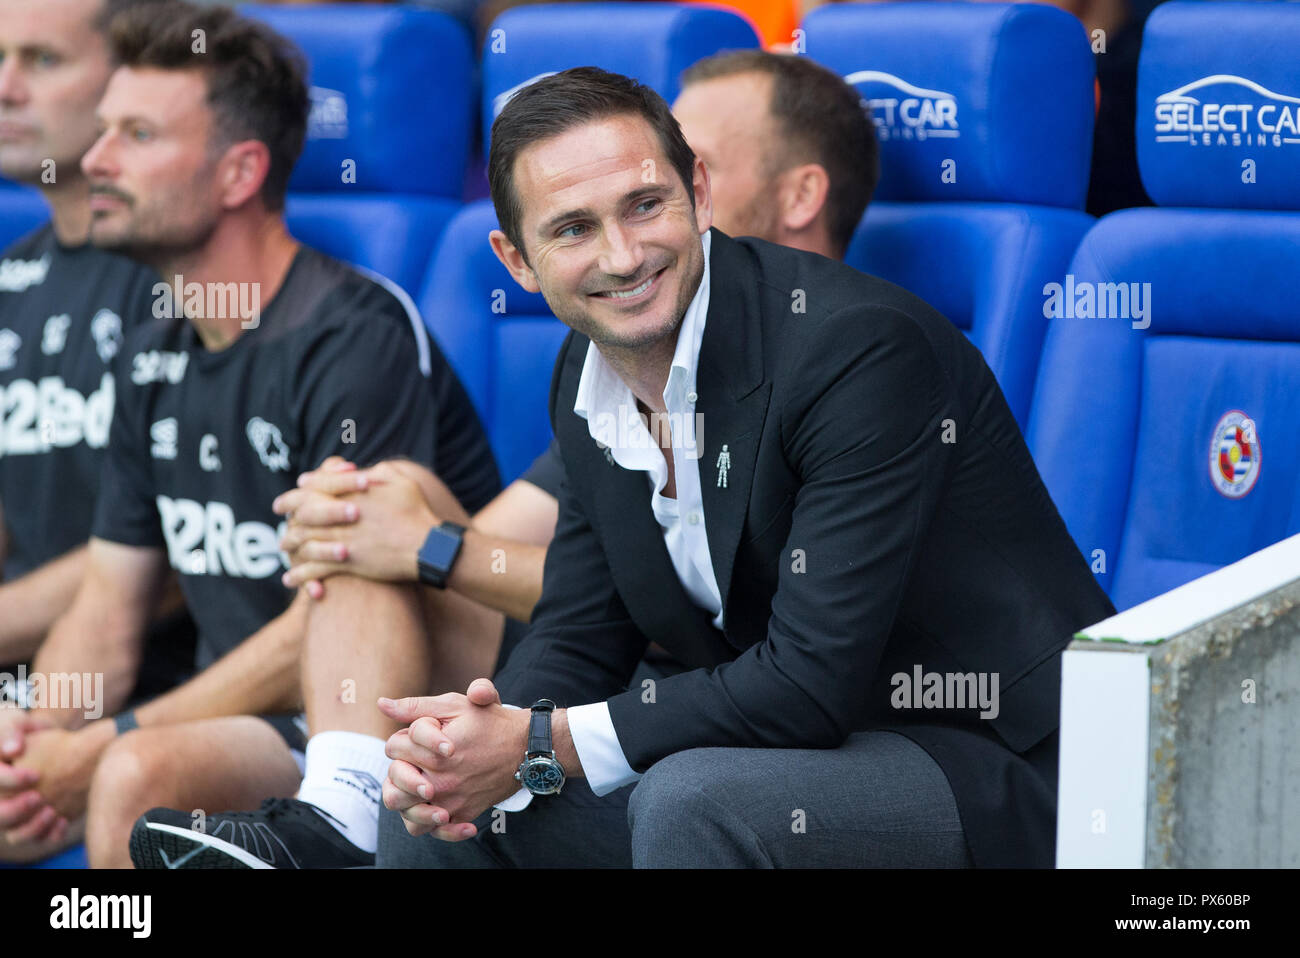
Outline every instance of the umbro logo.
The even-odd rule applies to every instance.
[[[158,459],[174,460],[177,456],[178,434],[178,423],[176,417],[170,417],[153,423],[150,429],[150,435],[152,442],[151,455]]]
[[[262,463],[272,472],[288,471],[290,467],[289,450],[278,427],[258,417],[254,417],[246,424],[246,434],[251,444],[256,451]]]
[[[0,329],[0,370],[12,369],[16,363],[16,354],[22,343],[21,337],[10,329]]]
[[[350,776],[345,778],[341,775],[335,775],[333,781],[345,785],[358,791],[368,800],[377,804],[382,796],[382,784],[374,775],[363,770],[347,768],[338,770]]]

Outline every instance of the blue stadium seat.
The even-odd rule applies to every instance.
[[[487,236],[498,225],[489,200],[467,205],[447,228],[418,302],[426,323],[465,384],[487,428],[504,480],[516,479],[549,442],[548,391],[554,360],[567,328],[554,318],[540,295],[527,295],[501,266],[488,245]],[[485,133],[511,92],[531,81],[574,66],[593,65],[638,78],[671,101],[677,96],[680,73],[695,61],[723,49],[756,47],[759,41],[748,21],[729,11],[671,4],[612,3],[608,4],[555,4],[510,10],[496,20],[485,42],[483,114]]]
[[[1094,64],[1083,28],[1075,17],[1043,4],[900,3],[879,5],[834,5],[816,9],[804,22],[806,53],[857,87],[874,119],[881,148],[882,181],[847,254],[847,263],[912,290],[947,315],[982,350],[1021,426],[1026,423],[1047,322],[1043,312],[1043,285],[1060,279],[1092,218],[1082,212],[1088,181],[1094,111]]]
[[[412,295],[419,289],[443,230],[462,205],[457,201],[428,196],[304,194],[290,193],[287,199],[286,218],[290,231],[297,239],[338,259],[364,267],[390,279]]]
[[[484,143],[489,143],[491,123],[514,92],[539,78],[576,66],[593,66],[630,76],[649,86],[671,103],[678,95],[680,74],[696,61],[723,50],[759,47],[759,39],[749,22],[733,11],[679,3],[560,3],[511,9],[495,19],[484,45],[482,116]]]
[[[0,250],[6,248],[13,242],[42,224],[49,219],[48,210],[38,191],[6,182],[0,181]]]
[[[1062,297],[1062,316],[1050,322],[1028,436],[1038,467],[1069,528],[1118,608],[1124,609],[1239,559],[1300,530],[1300,388],[1300,314],[1295,305],[1295,279],[1300,276],[1300,84],[1293,54],[1300,46],[1300,5],[1279,3],[1171,2],[1156,9],[1146,26],[1139,68],[1137,139],[1142,183],[1162,208],[1123,210],[1103,218],[1089,232],[1073,260]]]
[[[39,869],[84,869],[88,867],[88,861],[85,846],[79,844],[51,857],[29,865],[21,865],[4,863],[0,862],[0,870],[16,870],[32,868]]]
[[[551,436],[548,408],[549,383],[558,349],[569,329],[554,318],[541,295],[524,292],[490,250],[487,235],[499,225],[490,200],[467,205],[447,227],[418,304],[424,320],[475,403],[490,438],[504,481],[516,479],[545,447]]]
[[[472,47],[464,27],[440,13],[400,7],[329,4],[298,7],[247,5],[240,11],[262,20],[300,45],[309,62],[312,108],[305,148],[291,180],[286,216],[292,233],[303,241],[334,256],[379,272],[407,290],[417,290],[441,232],[459,207],[464,183],[474,103]]]

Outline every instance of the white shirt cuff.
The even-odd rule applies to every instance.
[[[524,810],[530,804],[533,797],[532,793],[522,786],[518,791],[502,801],[495,804],[494,807],[506,812],[516,812]]]
[[[642,775],[631,768],[621,747],[606,702],[568,708],[567,716],[570,733],[587,782],[595,795],[602,796],[620,787],[639,780]]]
[[[500,802],[496,803],[494,807],[506,812],[516,812],[521,811],[529,805],[533,797],[532,793],[522,786],[518,791]],[[505,708],[519,710],[519,706],[504,704]]]

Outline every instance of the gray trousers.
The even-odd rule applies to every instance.
[[[943,771],[921,747],[894,731],[857,732],[834,750],[705,748],[675,753],[651,767],[639,782],[598,798],[582,780],[569,781],[560,795],[536,799],[519,813],[488,812],[477,820],[478,836],[465,842],[447,843],[428,836],[410,837],[397,814],[381,808],[377,867],[454,868],[538,867],[739,868],[808,867],[968,867],[972,865],[953,796]]]

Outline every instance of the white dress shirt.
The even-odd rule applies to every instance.
[[[704,269],[701,282],[682,320],[663,399],[671,428],[676,500],[663,495],[669,472],[664,452],[639,414],[635,395],[604,359],[594,344],[589,344],[574,403],[574,413],[588,421],[589,434],[600,445],[607,447],[617,467],[646,473],[651,509],[663,532],[670,559],[684,590],[697,605],[713,614],[713,625],[722,628],[722,604],[707,540],[698,462],[700,456],[695,415],[697,366],[709,303],[711,235],[703,234]],[[568,726],[587,781],[595,795],[602,795],[642,777],[628,765],[605,702],[567,708]],[[523,789],[497,806],[511,812],[525,806],[532,795]]]

